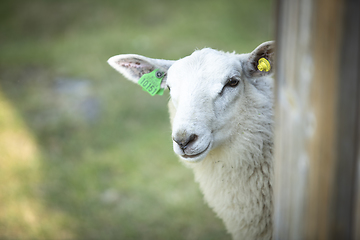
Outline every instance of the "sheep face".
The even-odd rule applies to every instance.
[[[172,128],[173,149],[183,160],[191,162],[196,162],[201,160],[214,148],[224,142],[232,132],[231,119],[235,118],[237,113],[234,106],[239,105],[244,98],[240,97],[244,94],[246,79],[243,74],[241,57],[246,57],[244,56],[220,52],[212,49],[203,49],[195,52],[191,55],[175,62],[168,70],[168,75],[167,84],[170,88],[171,100],[175,108],[175,116],[173,120]]]
[[[196,51],[191,55],[177,61],[164,60],[147,58],[139,55],[117,55],[108,60],[109,64],[130,80],[136,83],[143,74],[151,72],[156,68],[166,73],[161,86],[170,88],[171,101],[174,107],[172,123],[173,150],[186,162],[200,162],[213,149],[229,140],[236,130],[238,123],[234,121],[240,113],[241,107],[246,108],[246,101],[248,94],[254,94],[253,80],[272,73],[273,68],[267,72],[258,70],[257,66],[260,58],[266,58],[272,65],[274,48],[273,42],[266,42],[257,47],[251,54],[241,54],[227,53],[207,48]]]

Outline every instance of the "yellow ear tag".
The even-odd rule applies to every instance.
[[[258,62],[259,63],[258,66],[257,66],[260,71],[264,71],[266,72],[270,71],[271,67],[269,62],[268,60],[264,58],[260,58]]]

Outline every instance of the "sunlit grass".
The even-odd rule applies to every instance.
[[[39,198],[42,194],[40,186],[42,181],[41,162],[41,155],[37,147],[36,142],[28,128],[14,108],[4,97],[4,95],[0,92],[0,162],[0,193],[0,237],[3,239],[26,239],[39,237],[44,238],[56,238],[57,236],[63,239],[71,238],[72,234],[69,228],[65,228],[64,224],[72,224],[72,220],[60,211],[47,208]]]

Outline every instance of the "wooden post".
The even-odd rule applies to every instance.
[[[360,234],[355,224],[360,228],[360,151],[360,48],[360,2],[355,0],[278,0],[277,39],[277,70],[275,96],[276,104],[275,144],[274,239],[360,239]]]

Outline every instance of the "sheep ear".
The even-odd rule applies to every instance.
[[[121,55],[117,55],[110,58],[108,60],[109,65],[122,74],[128,79],[135,83],[140,79],[142,75],[149,73],[157,69],[158,69],[166,74],[161,84],[161,87],[166,88],[166,83],[167,71],[172,65],[175,61],[159,59],[154,59],[145,57],[140,55],[132,54],[123,54]]]
[[[265,76],[272,74],[274,72],[275,64],[274,62],[275,58],[275,42],[273,41],[269,41],[261,44],[253,51],[249,54],[247,59],[244,64],[244,69],[245,73],[248,77],[253,78]],[[266,62],[264,63],[266,67],[263,68],[259,66],[259,59],[261,63],[262,61]]]

